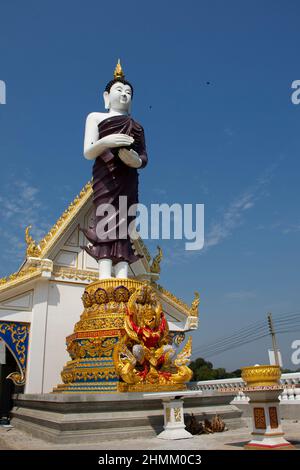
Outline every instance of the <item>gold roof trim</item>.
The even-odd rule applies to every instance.
[[[54,277],[58,277],[70,279],[75,279],[85,281],[97,281],[98,279],[98,273],[93,271],[76,269],[77,268],[59,267],[55,267],[53,273]]]
[[[29,257],[35,257],[39,258],[41,253],[41,251],[40,247],[37,246],[35,241],[30,234],[30,230],[32,227],[30,224],[25,230],[25,239],[27,247],[26,252],[26,256]]]
[[[24,282],[32,278],[40,276],[42,274],[42,270],[41,267],[37,267],[36,265],[35,267],[29,266],[31,267],[24,268],[19,271],[8,276],[0,279],[0,292],[2,292],[8,288],[10,288],[21,282]]]
[[[149,264],[151,261],[151,256],[143,240],[140,237],[136,240],[140,249],[148,262]]]
[[[196,317],[198,317],[199,311],[200,298],[200,294],[196,291],[194,293],[194,299],[192,302],[190,309],[190,315]]]
[[[49,252],[59,235],[65,230],[72,219],[78,213],[81,208],[88,200],[92,194],[92,183],[88,182],[81,191],[75,198],[57,221],[53,226],[48,233],[39,243],[38,247],[40,248],[41,252],[40,256],[45,257]]]
[[[189,317],[198,317],[198,309],[200,301],[200,299],[199,294],[195,292],[195,297],[191,305],[192,306],[190,306],[182,300],[178,298],[173,294],[169,291],[164,288],[160,285],[153,281],[152,280],[152,285],[160,292],[166,296],[169,299],[177,305],[175,306],[180,306]]]
[[[160,265],[163,255],[162,249],[158,246],[157,247],[158,252],[157,254],[153,259],[150,268],[151,273],[154,273],[159,274],[161,270]]]

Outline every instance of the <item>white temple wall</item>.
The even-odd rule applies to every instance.
[[[7,310],[0,307],[0,321],[21,322],[25,322],[30,323],[31,321],[31,312],[25,311],[21,311]]]
[[[31,322],[31,313],[33,305],[33,297],[34,289],[29,289],[18,291],[4,299],[0,300],[0,321],[25,322]]]
[[[49,287],[48,310],[45,343],[45,355],[42,392],[45,393],[51,392],[55,386],[62,382],[60,374],[66,362],[70,360],[70,357],[66,350],[66,337],[73,333],[75,323],[79,321],[83,308],[81,297],[84,291],[84,285],[67,282],[50,282]]]
[[[28,349],[27,370],[26,378],[25,393],[43,393],[43,380],[44,358],[44,349],[47,319],[48,299],[48,294],[49,282],[45,280],[36,282],[33,297],[33,305]]]

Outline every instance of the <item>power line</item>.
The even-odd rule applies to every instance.
[[[232,335],[220,337],[213,342],[207,343],[197,348],[196,347],[192,354],[200,354],[205,357],[211,357],[226,351],[231,350],[269,336],[269,333],[265,332],[267,328],[266,322],[261,321],[259,322],[254,322],[248,326],[234,332]],[[278,326],[276,333],[281,334],[300,331],[294,327],[298,327],[300,319],[299,310],[289,312],[275,315],[275,319],[273,323]],[[281,327],[285,328],[292,327],[293,329],[288,329],[282,330]]]
[[[216,351],[221,350],[228,347],[234,347],[238,345],[241,345],[245,343],[250,341],[254,341],[260,337],[262,335],[268,335],[268,333],[263,331],[259,334],[254,336],[253,335],[241,338],[241,339],[234,342],[227,343],[222,345],[223,344],[221,344],[216,347],[212,347],[204,349],[199,348],[195,348],[194,352],[200,354],[209,354]]]
[[[213,357],[214,356],[222,353],[239,347],[250,343],[259,339],[265,338],[265,337],[269,336],[269,334],[265,334],[260,336],[259,336],[254,340],[250,340],[243,343],[239,345],[238,344],[232,347],[228,347],[217,351],[206,354],[204,357],[205,358]]]
[[[255,322],[255,323],[236,331],[232,334],[231,335],[217,338],[214,342],[204,343],[201,348],[209,347],[209,346],[218,344],[218,343],[222,342],[222,343],[226,341],[233,340],[236,338],[238,338],[245,333],[248,333],[252,331],[257,331],[262,328],[266,328],[265,320],[264,322],[260,321],[261,322]]]
[[[265,329],[259,332],[252,333],[236,339],[235,341],[221,343],[217,345],[213,344],[209,347],[203,348],[201,347],[195,348],[194,352],[198,352],[209,353],[210,351],[214,351],[217,350],[221,348],[222,349],[227,346],[233,346],[237,344],[244,343],[246,339],[247,341],[254,340],[259,337],[263,334],[269,335],[268,334],[267,328],[265,328]]]
[[[300,331],[300,327],[299,329],[292,328],[294,329],[286,330],[279,331],[277,332],[281,334],[283,333],[287,333],[292,332],[290,333],[298,332]]]
[[[224,345],[225,344],[234,342],[243,338],[246,338],[252,335],[256,335],[258,332],[267,331],[267,326],[263,327],[257,328],[254,330],[250,331],[246,331],[242,334],[237,335],[233,337],[226,338],[218,340],[206,345],[201,345],[200,348],[204,350],[205,349],[209,349],[212,347],[216,347],[220,345]]]
[[[217,338],[214,342],[204,343],[201,349],[206,347],[207,346],[212,346],[220,342],[226,341],[230,339],[234,339],[245,332],[249,332],[254,330],[258,330],[259,328],[263,328],[267,325],[265,321],[258,321],[260,322],[255,322],[239,330],[237,330],[232,334],[231,335]],[[280,314],[280,315],[275,316],[280,318],[290,314]],[[276,322],[283,321],[287,321],[290,319],[281,319],[283,320],[278,319],[280,320],[275,320]]]
[[[238,342],[229,346],[223,348],[219,347],[218,349],[205,352],[200,351],[196,350],[193,353],[201,354],[204,358],[209,358],[227,351],[235,349],[239,347],[269,336],[269,332],[255,337],[246,341]],[[290,330],[287,330],[277,331],[278,334],[282,334],[287,333],[300,331],[300,329],[294,329]]]
[[[275,320],[275,322],[274,323],[279,325],[287,323],[299,323],[300,319],[300,315],[298,318],[290,319]]]
[[[274,317],[281,317],[279,318],[283,317],[288,316],[292,314],[296,314],[298,313],[299,315],[300,311],[300,310],[293,310],[295,311],[291,311],[283,313],[275,314]]]

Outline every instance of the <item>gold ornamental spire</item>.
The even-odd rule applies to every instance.
[[[114,73],[114,79],[125,79],[125,75],[122,69],[121,62],[120,64],[120,59],[118,59],[117,65],[116,65]]]
[[[158,253],[154,258],[150,267],[150,271],[153,273],[160,273],[160,263],[163,257],[163,253],[161,248],[158,245],[157,247]]]
[[[31,225],[29,225],[25,230],[25,239],[27,247],[26,252],[27,257],[35,257],[39,258],[41,254],[41,248],[37,245],[35,241],[30,234]]]

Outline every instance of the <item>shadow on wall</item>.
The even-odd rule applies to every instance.
[[[57,306],[60,304],[61,296],[60,292],[57,285],[53,283],[51,283],[49,287],[49,297],[48,304],[53,306]]]

